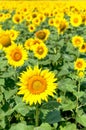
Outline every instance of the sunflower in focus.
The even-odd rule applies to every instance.
[[[30,105],[39,103],[40,104],[42,103],[42,99],[43,100],[47,102],[48,100],[48,96],[52,96],[53,98],[55,91],[56,87],[57,89],[57,84],[54,82],[58,79],[54,77],[56,76],[55,75],[54,73],[49,71],[48,69],[44,70],[39,69],[36,65],[33,69],[31,67],[27,68],[27,70],[20,74],[22,75],[19,77],[20,81],[21,82],[17,84],[20,86],[18,94],[24,95],[23,100],[24,101],[27,103],[31,104]]]
[[[27,60],[28,56],[27,52],[23,47],[23,46],[19,44],[20,45],[14,44],[10,46],[6,51],[6,58],[8,59],[8,63],[13,66],[16,67],[18,67],[23,65],[25,60]]]
[[[37,44],[33,49],[33,50],[35,57],[39,58],[37,59],[41,59],[45,58],[48,52],[48,50],[47,46],[43,43],[39,44]]]
[[[75,36],[73,37],[72,38],[72,43],[74,47],[80,47],[84,42],[84,41],[83,37],[79,36]]]
[[[41,40],[46,41],[50,34],[50,31],[47,29],[42,29],[44,30],[40,30],[35,33],[36,38],[40,39]]]
[[[81,70],[85,70],[86,64],[85,60],[81,58],[77,58],[77,59],[74,63],[74,68],[79,71]]]
[[[75,14],[71,16],[70,21],[71,25],[75,27],[77,27],[81,25],[82,23],[82,18],[80,14]]]

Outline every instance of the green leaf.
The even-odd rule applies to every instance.
[[[56,123],[60,121],[61,121],[61,119],[60,112],[58,110],[54,110],[49,112],[48,113],[45,118],[45,121],[50,124]]]
[[[77,115],[76,120],[76,121],[82,125],[82,126],[86,127],[86,114],[82,114],[84,115],[79,115],[81,116]]]
[[[75,102],[67,99],[68,101],[62,104],[61,109],[62,107],[63,111],[71,110],[75,108],[76,107],[76,103],[73,103]],[[68,103],[67,104],[67,102],[68,102]]]
[[[46,103],[45,103],[40,107],[43,109],[47,109],[51,110],[55,108],[58,108],[60,104],[56,101],[50,101]]]
[[[4,83],[5,83],[3,78],[0,78],[0,85],[4,85]]]
[[[72,123],[73,124],[69,123],[64,127],[63,128],[61,125],[60,130],[76,130],[76,125]]]
[[[34,130],[34,127],[33,126],[29,126],[25,124],[21,123],[16,124],[12,125],[10,129],[8,130]]]
[[[7,100],[11,98],[16,92],[17,94],[17,87],[16,89],[7,91],[6,89],[4,93],[6,100]]]
[[[22,102],[23,103],[19,103],[15,106],[14,110],[16,110],[16,111],[24,116],[29,112],[29,106],[26,106],[26,104]]]
[[[40,127],[37,127],[33,129],[35,130],[52,130],[50,125],[47,123],[42,123]]]

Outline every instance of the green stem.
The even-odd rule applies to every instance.
[[[39,108],[37,103],[36,107],[36,111],[35,120],[35,124],[37,128],[39,125]]]
[[[78,90],[77,100],[76,113],[78,112],[79,104],[79,95],[78,97],[80,90],[80,78],[78,81],[78,87],[77,85],[78,89],[77,92]]]

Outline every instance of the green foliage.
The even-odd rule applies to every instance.
[[[80,53],[78,49],[73,47],[72,41],[72,37],[76,35],[79,35],[83,37],[86,43],[86,26],[82,25],[77,28],[75,28],[69,23],[69,26],[67,30],[62,34],[58,34],[58,32],[57,28],[49,25],[48,21],[51,17],[48,17],[36,27],[36,30],[32,32],[28,31],[28,28],[26,24],[26,20],[25,20],[18,24],[13,23],[12,18],[16,11],[12,11],[14,12],[11,12],[11,18],[3,22],[0,22],[0,26],[1,24],[4,31],[7,30],[14,29],[20,32],[15,42],[17,44],[22,43],[20,44],[24,45],[25,41],[30,38],[35,38],[35,32],[42,29],[49,29],[50,33],[49,37],[48,38],[44,43],[45,43],[48,49],[48,53],[46,57],[45,58],[40,60],[36,58],[31,50],[29,51],[28,52],[29,57],[27,61],[25,61],[24,65],[20,67],[16,68],[13,68],[15,67],[9,65],[8,60],[5,56],[5,54],[4,50],[0,50],[0,130],[80,130],[86,130],[86,76],[86,68],[84,71],[84,75],[81,79],[78,75],[78,70],[77,72],[74,68],[74,63],[77,58],[81,57],[85,59],[86,61],[86,53]],[[19,81],[19,77],[22,72],[29,66],[33,67],[35,65],[39,65],[40,68],[47,69],[54,72],[56,76],[57,80],[56,84],[58,86],[55,93],[54,100],[53,98],[49,96],[48,101],[49,102],[42,102],[38,109],[39,109],[39,126],[35,126],[36,110],[36,105],[31,106],[22,101],[22,96],[18,96],[17,94],[18,90],[17,82]],[[69,19],[65,12],[64,16],[68,21],[69,22]],[[6,13],[6,11],[9,12],[9,10],[3,10],[0,12]],[[61,100],[60,102],[58,99],[59,97]]]

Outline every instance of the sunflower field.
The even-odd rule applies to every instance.
[[[24,1],[0,0],[0,130],[86,130],[86,1],[79,1],[77,0],[73,1],[69,0],[51,1],[47,0],[39,1]]]

